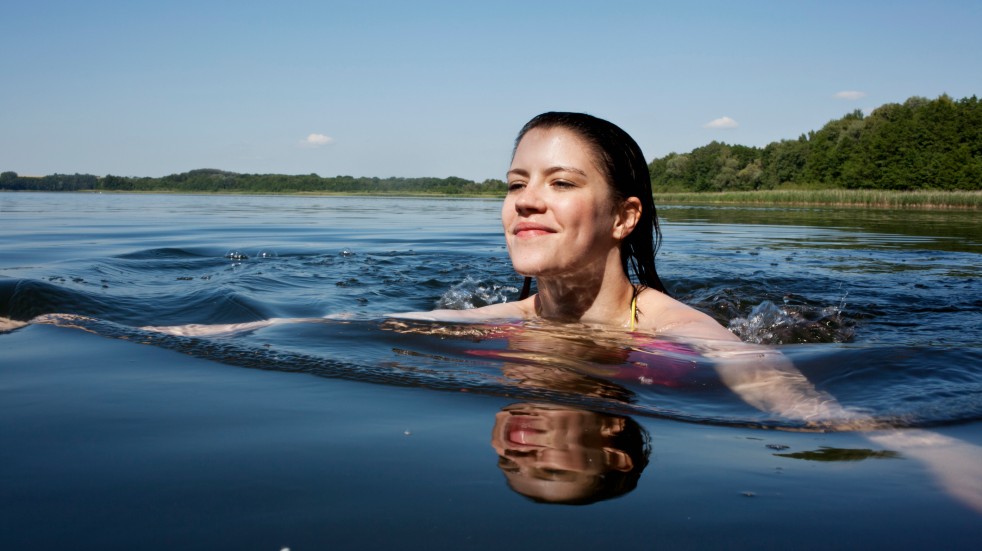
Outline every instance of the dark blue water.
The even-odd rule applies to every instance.
[[[980,535],[977,514],[938,488],[937,472],[857,433],[795,432],[810,427],[751,407],[720,382],[711,362],[666,346],[654,347],[584,328],[526,324],[517,328],[396,321],[388,312],[470,307],[516,298],[520,279],[512,272],[498,222],[499,202],[490,200],[58,194],[0,194],[0,317],[35,322],[0,336],[0,547],[75,548],[514,548],[665,544],[669,547],[800,548],[903,545],[972,548]],[[784,353],[817,389],[891,427],[937,429],[979,447],[982,412],[982,223],[974,212],[662,207],[665,240],[658,267],[673,295],[708,312],[747,340],[772,345]],[[526,452],[500,451],[501,433],[534,434],[529,420],[554,416],[586,435],[625,427],[599,457],[583,445],[580,459],[621,457],[610,449],[627,450],[632,466],[614,494],[579,509],[543,505],[523,491]],[[168,336],[145,326],[239,324],[274,318],[307,320],[212,336]],[[576,469],[536,471],[556,488]],[[965,486],[979,481],[960,473]]]

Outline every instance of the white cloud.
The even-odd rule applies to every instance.
[[[735,128],[740,125],[733,119],[727,116],[719,118],[715,119],[703,125],[704,128],[713,129],[726,129]]]
[[[864,92],[860,91],[849,90],[841,91],[833,95],[837,99],[849,100],[852,101],[860,99],[868,95]]]
[[[320,147],[329,145],[335,142],[334,138],[320,133],[310,133],[305,139],[300,142],[303,147]]]

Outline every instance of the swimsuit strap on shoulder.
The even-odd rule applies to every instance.
[[[639,293],[635,293],[633,297],[631,302],[630,323],[630,331],[634,332],[636,328],[637,316],[637,302]]]

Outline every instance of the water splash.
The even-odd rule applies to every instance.
[[[829,343],[834,342],[850,342],[853,337],[853,324],[842,316],[840,306],[832,306],[818,307],[806,305],[785,304],[779,307],[769,300],[764,300],[753,308],[746,317],[737,317],[730,320],[728,327],[744,341],[763,344]]]
[[[442,309],[469,309],[486,305],[505,302],[516,297],[518,289],[512,286],[502,285],[496,283],[467,276],[464,280],[454,285],[443,294],[438,301],[436,307]]]

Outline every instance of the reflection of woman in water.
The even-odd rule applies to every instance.
[[[570,504],[585,504],[620,496],[633,490],[648,461],[648,435],[635,421],[626,417],[598,413],[559,405],[522,403],[508,406],[497,414],[492,435],[492,445],[499,456],[498,465],[513,490],[535,501]]]

